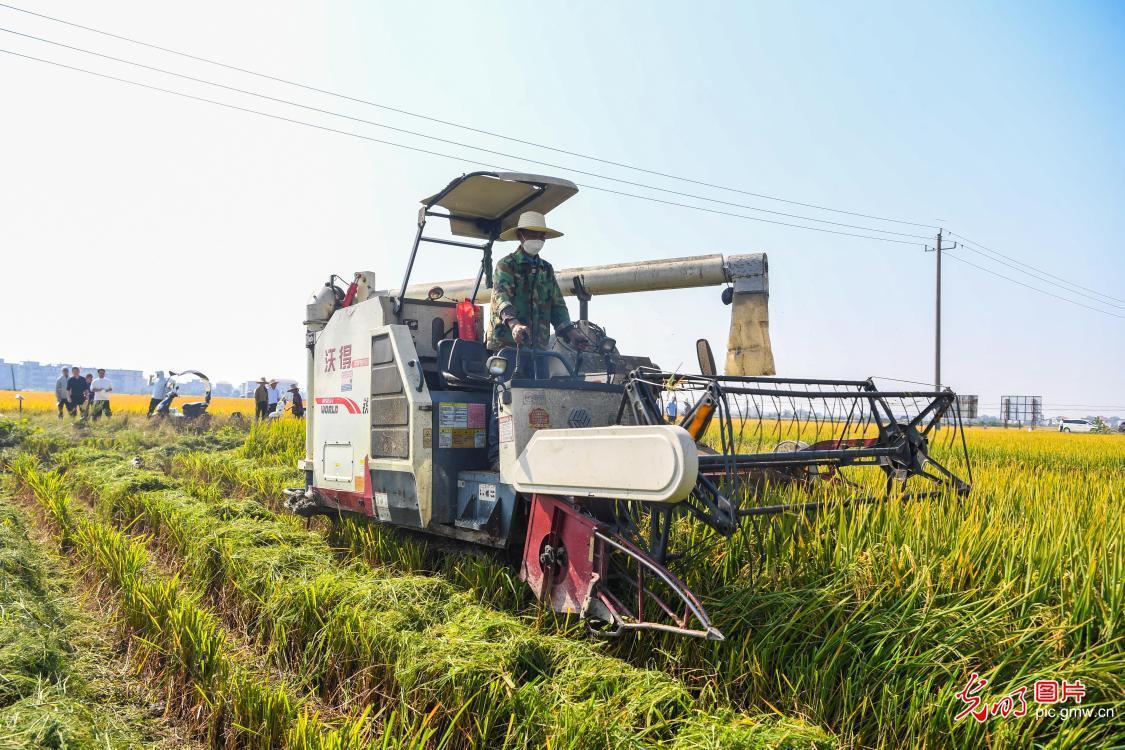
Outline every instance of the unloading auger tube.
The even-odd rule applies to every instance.
[[[769,333],[768,302],[768,259],[765,253],[726,255],[716,254],[602,265],[555,269],[563,295],[579,297],[582,307],[580,318],[586,319],[586,302],[593,296],[727,285],[722,296],[723,303],[732,305],[725,371],[728,375],[774,375],[775,367]],[[408,286],[405,297],[415,299],[427,299],[431,291],[438,289],[448,299],[470,298],[476,289],[475,302],[486,305],[491,299],[491,289],[480,286],[478,278]]]

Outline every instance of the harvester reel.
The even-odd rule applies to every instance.
[[[697,440],[699,472],[696,485],[686,500],[671,507],[619,501],[611,513],[602,508],[595,514],[617,532],[615,550],[642,564],[652,563],[644,573],[661,576],[690,605],[699,603],[665,567],[687,556],[675,550],[674,516],[687,513],[716,532],[715,542],[732,535],[748,517],[755,521],[788,512],[814,512],[822,508],[879,501],[920,499],[948,491],[961,496],[970,491],[972,474],[953,391],[917,392],[879,391],[871,381],[844,381],[672,374],[641,367],[628,375],[621,412],[622,423],[665,424],[661,395],[692,398],[692,405],[678,423]],[[789,485],[809,492],[809,502],[790,502],[772,505],[754,504],[755,499],[770,497],[770,488]],[[601,600],[612,615],[622,601],[620,584],[629,576],[612,575],[612,566],[607,577],[617,595],[608,594]],[[968,473],[968,482],[934,457],[935,437],[944,436],[939,448]],[[926,479],[924,491],[914,491],[911,479]],[[675,623],[679,613],[665,606],[662,613]],[[697,622],[708,622],[700,606]],[[649,629],[668,629],[650,622]]]

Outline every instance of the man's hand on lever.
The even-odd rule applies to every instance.
[[[513,339],[517,344],[526,344],[530,342],[530,331],[528,326],[517,321],[513,321],[510,325]]]

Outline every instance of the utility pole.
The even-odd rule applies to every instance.
[[[935,390],[941,390],[941,334],[942,312],[942,251],[955,249],[959,244],[943,242],[944,229],[938,229],[935,248],[925,247],[926,252],[934,251],[936,255],[935,276],[935,346],[934,379]]]
[[[934,381],[936,391],[941,389],[941,316],[942,248],[942,231],[940,228],[936,237],[936,271],[935,294],[935,370]]]

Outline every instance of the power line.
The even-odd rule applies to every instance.
[[[1125,405],[1107,405],[1085,404],[1066,404],[1050,402],[1041,404],[1041,408],[1046,409],[1071,408],[1088,408],[1111,409],[1125,409]],[[929,386],[933,387],[936,384],[929,382],[917,381],[906,379],[875,375],[870,377],[874,380],[879,380]]]
[[[1029,289],[1090,310],[1121,319],[1125,319],[1125,316],[1090,306],[1082,303],[1027,284],[974,263],[946,251],[945,252],[947,256],[955,260]]]
[[[1,48],[0,52],[29,60],[180,97],[281,121],[348,136],[372,142],[479,166],[511,172],[510,168],[461,156],[453,155],[399,143],[257,110],[136,81]],[[800,225],[683,203],[592,185],[579,184],[579,187],[671,206],[758,222],[838,235],[913,246],[919,243],[895,239]]]
[[[991,261],[1008,267],[1045,283],[1057,286],[1057,282],[1045,277],[1053,276],[1044,272],[1042,275],[1024,270],[1017,265],[1013,264],[979,251],[965,242],[964,237],[953,232],[949,232],[950,235],[956,235],[963,240],[961,245],[964,249],[986,258]],[[1106,301],[1100,298],[1076,289],[1064,288],[1062,289],[1067,292],[1089,300],[1098,304],[1125,310],[1125,306]],[[1074,283],[1059,279],[1063,282],[1077,287]]]
[[[424,154],[505,171],[506,167],[460,156],[448,154],[377,138],[261,111],[132,80],[0,48],[0,51],[13,56],[180,97],[260,116],[339,134]],[[844,236],[910,245],[918,244],[912,242],[788,223],[661,199],[593,185],[578,185],[584,188],[655,203],[747,220]],[[1024,287],[1093,311],[1119,318],[1125,317],[1078,302],[1029,285],[951,254],[951,258]]]
[[[161,46],[2,3],[2,7],[142,46],[331,96],[510,141],[658,176],[802,206],[884,221],[935,228],[931,225],[841,210],[728,187],[643,168],[505,135],[339,93]],[[201,79],[33,36],[5,29],[10,32],[48,43],[198,82],[388,129],[424,138],[542,165],[630,185],[723,205],[847,228],[922,239],[916,235],[836,222],[719,200],[616,178],[509,154],[370,121]],[[1058,282],[1116,302],[1125,301],[1078,284],[989,248],[958,233],[949,232],[965,241],[968,250],[1041,281],[1047,280],[985,254],[981,250],[989,252],[1046,275]],[[1067,291],[1100,304],[1125,310],[1122,306],[1068,288]]]
[[[814,209],[888,222],[937,229],[936,225],[922,223],[839,209],[821,205],[787,199],[772,195],[759,193],[689,178],[678,175],[658,171],[548,145],[466,125],[461,123],[415,112],[374,101],[348,95],[311,85],[301,83],[201,56],[162,46],[88,26],[45,14],[32,11],[5,3],[0,3],[0,7],[4,7],[8,9],[123,41],[227,69],[307,90],[374,107],[388,111],[501,139],[622,168],[666,178],[703,186]],[[866,227],[835,222],[798,215],[776,212],[752,206],[748,206],[666,189],[551,164],[524,157],[514,156],[467,144],[460,143],[379,123],[349,117],[345,115],[259,94],[188,76],[98,53],[36,37],[30,37],[46,42],[130,64],[232,90],[326,113],[335,116],[356,120],[361,122],[447,143],[461,146],[542,165],[557,169],[563,169],[586,175],[691,198],[740,208],[810,221],[887,234],[895,234],[916,238],[919,236],[903,233],[896,233],[871,227]],[[984,250],[1012,261],[1020,265],[1042,273],[1061,283],[1116,302],[1125,302],[1125,300],[1080,285],[989,248],[958,233],[949,232],[966,242],[965,249],[1042,281],[1046,280],[984,254],[968,244],[975,245]],[[773,222],[724,211],[719,211],[668,201],[592,186],[582,186],[589,188],[640,199],[724,215],[780,225],[826,232],[846,236],[860,236],[847,232],[837,232],[781,222]],[[1120,309],[1125,308],[1071,289],[1062,290],[1080,296],[1097,303]],[[1037,291],[1043,291],[979,266],[969,263],[962,258],[956,259],[992,274]],[[1099,312],[1105,312],[1047,292],[1042,292]],[[414,149],[420,152],[429,153],[424,149]],[[875,237],[865,238],[893,241]],[[410,147],[384,142],[388,145],[399,145],[405,148]]]
[[[381,128],[396,132],[463,148],[467,148],[506,158],[519,160],[557,170],[570,171],[581,175],[721,205],[806,221],[821,223],[868,232],[874,232],[918,239],[928,239],[926,236],[845,223],[766,209],[702,196],[622,179],[486,148],[349,115],[200,78],[59,42],[6,28],[0,26],[0,31],[105,59],[255,97]]]
[[[984,255],[981,251],[982,250],[1012,261],[1017,264],[1038,272],[1055,280],[1107,299],[1125,303],[1125,299],[1117,298],[1075,283],[1051,273],[1045,270],[1031,265],[994,250],[961,234],[952,231],[948,233],[955,236],[966,243],[966,249]],[[996,262],[1007,264],[993,258],[989,258]],[[973,245],[981,250],[977,250],[967,245]],[[1026,270],[1020,272],[1030,275]],[[1121,307],[1117,305],[1111,305],[1115,307]],[[1017,268],[1014,270],[1021,270]]]
[[[1,7],[160,51],[292,86],[420,119],[484,135],[647,174],[707,187],[809,208],[881,221],[933,229],[940,228],[935,225],[880,216],[787,199],[772,195],[759,193],[671,174],[547,145],[439,118],[297,82],[204,57],[139,40],[0,2]]]
[[[876,376],[869,376],[874,380],[881,380],[927,386],[935,387],[937,385],[931,382],[917,381],[905,379],[889,377],[887,376]]]

